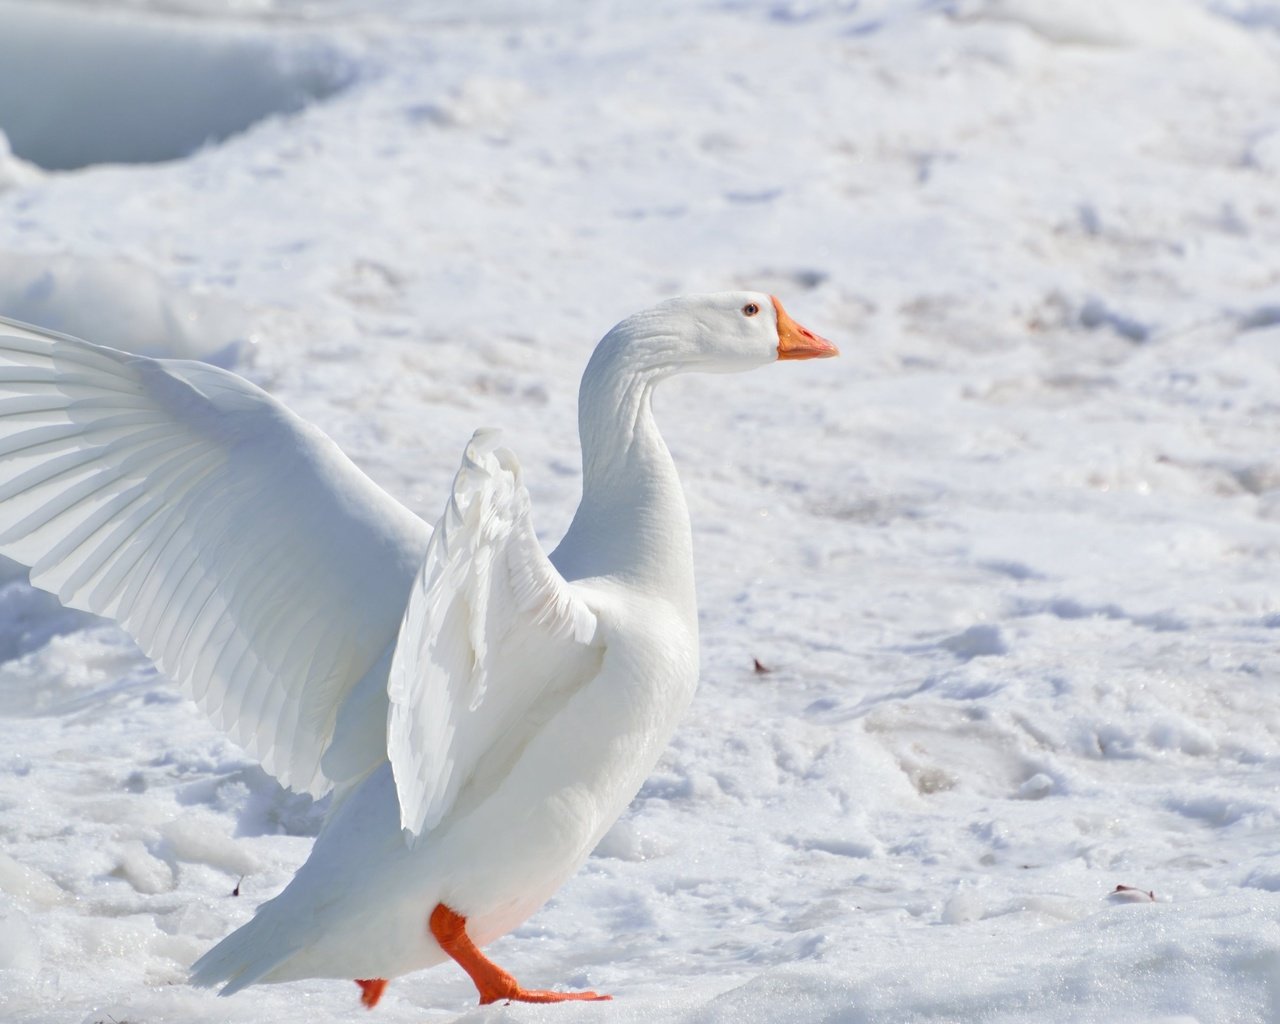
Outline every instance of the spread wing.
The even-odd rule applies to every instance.
[[[0,552],[31,567],[31,581],[68,605],[119,620],[148,655],[219,725],[286,785],[318,795],[331,787],[319,764],[346,696],[391,644],[431,530],[363,475],[329,439],[251,383],[204,363],[141,358],[0,318]],[[370,750],[371,765],[384,755]]]
[[[531,708],[551,691],[571,689],[597,667],[601,653],[593,647],[597,617],[550,563],[536,538],[530,519],[530,501],[513,454],[496,446],[497,431],[480,431],[472,438],[410,596],[392,661],[388,686],[390,702],[387,743],[400,803],[402,826],[415,836],[433,829],[494,744],[521,726]]]

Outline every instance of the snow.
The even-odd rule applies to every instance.
[[[65,170],[98,163],[163,161],[183,157],[208,142],[218,142],[269,115],[293,112],[340,89],[351,75],[337,45],[295,39],[272,30],[189,25],[171,18],[141,19],[100,13],[88,19],[73,6],[21,4],[6,0],[0,7],[0,117],[14,154],[51,170]]]
[[[326,430],[384,487],[433,520],[473,429],[500,426],[521,459],[548,545],[565,529],[578,494],[575,387],[592,344],[620,316],[674,293],[751,285],[776,292],[797,320],[840,344],[842,359],[671,382],[657,403],[693,512],[703,631],[703,681],[693,711],[628,813],[550,905],[490,951],[526,983],[609,990],[612,1004],[476,1008],[468,979],[448,965],[392,982],[377,1020],[1241,1023],[1280,1020],[1280,591],[1280,192],[1280,4],[1263,0],[1027,0],[721,0],[643,5],[322,0],[142,0],[106,5],[4,1],[0,19],[0,215],[0,310],[113,345],[231,364]],[[324,809],[281,789],[175,693],[113,625],[60,608],[7,565],[0,582],[0,1012],[6,1023],[369,1020],[349,982],[258,987],[226,1001],[184,985],[188,964],[283,886],[308,850]]]

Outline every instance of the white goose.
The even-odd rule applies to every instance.
[[[536,542],[518,463],[487,431],[474,435],[435,532],[366,478],[327,437],[239,376],[200,363],[146,359],[4,320],[0,334],[0,552],[31,566],[31,581],[68,605],[115,618],[204,711],[288,787],[335,798],[310,856],[284,891],[193,965],[192,981],[229,995],[252,984],[315,977],[356,978],[371,1008],[391,978],[453,958],[473,977],[482,1002],[608,998],[591,993],[526,990],[477,949],[525,921],[575,872],[651,771],[693,693],[698,673],[698,642],[689,520],[677,473],[650,411],[653,386],[675,372],[747,370],[775,360],[835,356],[835,346],[800,327],[767,294],[725,293],[675,299],[620,322],[595,349],[580,386],[583,498],[565,538],[549,559]]]

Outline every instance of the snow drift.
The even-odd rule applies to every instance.
[[[176,159],[209,142],[222,140],[273,114],[292,113],[343,88],[352,78],[353,66],[333,44],[261,26],[217,26],[165,16],[92,12],[83,9],[0,2],[0,128],[9,138],[13,153],[46,169],[61,170],[108,162],[135,163]]]

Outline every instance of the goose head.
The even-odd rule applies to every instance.
[[[583,456],[583,500],[552,561],[570,579],[612,575],[645,582],[658,593],[675,594],[692,627],[696,630],[689,517],[676,469],[652,415],[652,394],[656,383],[681,372],[744,372],[778,360],[837,356],[837,347],[795,323],[775,298],[761,292],[740,291],[676,297],[621,321],[599,342],[585,370],[579,392],[579,431]]]
[[[779,359],[825,358],[839,355],[836,346],[796,323],[775,297],[760,292],[738,291],[676,297],[621,321],[599,344],[592,362],[622,363],[645,377],[659,378],[682,372],[735,372],[753,369]]]

